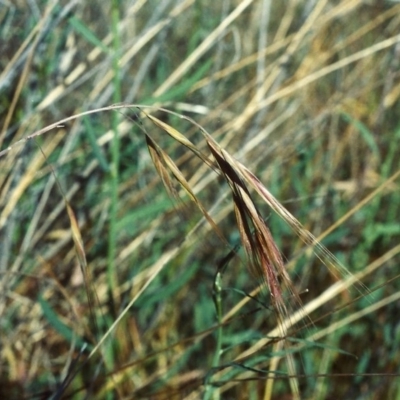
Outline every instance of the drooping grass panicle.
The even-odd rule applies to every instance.
[[[243,180],[237,172],[233,163],[229,162],[232,158],[227,158],[227,153],[222,151],[212,139],[208,136],[207,143],[211,151],[219,166],[221,172],[227,181],[232,192],[235,213],[239,230],[240,236],[250,262],[250,268],[255,276],[264,280],[267,285],[274,303],[283,305],[283,298],[279,283],[278,276],[282,275],[286,279],[288,279],[280,253],[265,222],[260,213],[257,209],[247,188]]]
[[[336,279],[349,278],[353,276],[349,270],[320,242],[316,238],[313,234],[303,227],[301,223],[281,204],[249,169],[239,162],[237,162],[241,173],[247,178],[246,180],[253,188],[272,209],[275,212],[287,223],[303,242],[307,246],[311,248],[319,259],[330,271]],[[355,284],[359,292],[362,294],[368,293],[368,288],[360,281],[356,281]]]
[[[217,169],[213,164],[209,164],[223,176],[231,189],[234,205],[234,209],[241,240],[249,260],[250,269],[256,277],[262,279],[269,291],[272,304],[276,312],[278,324],[282,339],[286,337],[287,333],[285,322],[290,317],[283,294],[283,286],[288,288],[294,296],[298,299],[286,269],[281,255],[265,222],[257,208],[245,183],[247,177],[238,171],[241,165],[214,141],[210,135],[202,129],[205,138],[211,153],[216,161]],[[198,200],[179,170],[169,157],[159,151],[151,153],[161,155],[175,177],[197,205],[203,214],[220,236],[219,229]],[[167,124],[157,120],[156,124],[188,148],[192,147],[192,143],[187,143],[186,139],[182,139],[182,135]],[[297,373],[293,357],[288,353],[288,363],[289,375],[294,377]],[[299,389],[297,379],[293,377],[290,381],[294,398],[299,399]],[[160,161],[156,160],[157,166]],[[153,144],[151,150],[155,149]],[[163,170],[159,173],[164,174]]]

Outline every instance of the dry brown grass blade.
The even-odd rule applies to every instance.
[[[74,243],[75,250],[79,263],[84,282],[88,303],[91,324],[92,326],[91,338],[95,340],[96,336],[100,334],[98,327],[96,316],[94,311],[96,302],[96,295],[92,285],[93,280],[87,263],[83,240],[80,230],[79,225],[74,212],[68,201],[64,198],[65,203],[67,210],[70,223],[71,227],[72,238]]]
[[[37,153],[30,161],[25,173],[19,180],[17,186],[13,190],[9,196],[6,203],[1,211],[0,218],[0,228],[2,228],[6,223],[11,213],[16,207],[22,196],[32,181],[35,175],[39,170],[45,161],[42,154]],[[51,140],[45,142],[43,149],[43,154],[49,154],[55,149],[62,139],[62,135],[58,134]],[[23,142],[27,139],[25,139],[20,142]],[[8,151],[6,149],[4,152]]]
[[[87,265],[86,255],[85,254],[83,242],[78,222],[72,208],[66,200],[65,202],[71,227],[71,231],[73,240],[75,247],[76,252],[80,265],[86,269]]]
[[[218,27],[213,30],[209,35],[196,49],[170,76],[156,91],[153,95],[157,97],[162,95],[176,83],[196,62],[226,31],[227,27],[241,15],[254,0],[242,0],[236,8],[230,13],[228,17],[223,20]]]

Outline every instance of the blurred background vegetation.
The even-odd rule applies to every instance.
[[[115,0],[107,2],[81,1],[4,0],[0,5],[0,151],[46,126],[68,116],[121,102],[164,107],[195,119],[226,150],[255,173],[280,202],[371,290],[347,288],[330,295],[344,277],[332,275],[319,259],[307,250],[291,229],[255,195],[259,207],[287,263],[288,269],[306,310],[318,302],[309,318],[298,323],[282,349],[267,336],[277,324],[268,293],[258,292],[258,281],[249,273],[242,249],[225,268],[218,293],[216,273],[221,261],[240,241],[227,184],[158,128],[146,121],[135,107],[92,114],[69,122],[12,148],[0,156],[0,397],[6,399],[38,398],[155,399],[292,399],[285,361],[271,362],[293,352],[302,399],[400,399],[400,313],[398,267],[400,259],[400,193],[399,188],[400,4],[379,0],[220,0]],[[146,147],[143,129],[147,130],[177,164],[195,192],[219,224],[229,246],[215,235],[191,201],[176,187],[182,201],[171,200],[157,174]],[[156,109],[153,113],[207,151],[199,130],[187,121]],[[73,242],[74,230],[63,198],[67,199],[78,223],[88,272],[82,276],[80,254]],[[267,372],[276,369],[278,378],[268,387]],[[214,302],[220,296],[224,317],[218,316]]]

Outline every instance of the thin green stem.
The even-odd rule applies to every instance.
[[[108,243],[108,280],[112,293],[117,285],[117,276],[115,263],[117,242],[117,231],[116,227],[118,204],[119,171],[120,155],[120,144],[118,132],[119,117],[119,113],[114,113],[112,120],[112,127],[114,135],[111,146],[112,164],[110,172],[111,183],[110,186],[110,197],[111,201],[110,210],[110,225]],[[114,87],[113,98],[113,102],[117,103],[121,102],[121,84],[119,63],[120,51],[120,40],[118,30],[118,26],[120,18],[119,11],[119,0],[113,0],[111,12],[112,16],[113,53],[113,58],[112,62],[114,77],[113,81]]]
[[[221,294],[222,290],[222,274],[218,271],[215,278],[214,283],[214,292],[213,294],[216,311],[218,326],[216,333],[216,348],[214,354],[212,365],[213,369],[219,367],[222,351],[223,327],[222,320],[223,322],[222,298]],[[212,395],[213,400],[219,400],[220,396],[220,392],[219,388],[216,388],[206,382],[206,387],[204,395],[204,400],[209,400]]]

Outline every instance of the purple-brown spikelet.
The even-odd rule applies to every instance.
[[[242,243],[248,257],[251,272],[258,278],[263,280],[268,288],[271,296],[271,300],[279,315],[279,320],[282,321],[287,315],[286,307],[283,298],[283,293],[279,278],[290,288],[290,279],[286,271],[282,257],[264,220],[257,209],[243,178],[240,168],[241,164],[232,158],[227,152],[220,148],[216,142],[207,134],[206,139],[210,150],[216,161],[220,171],[228,183],[232,192],[234,203],[234,209]],[[260,182],[253,174],[249,175],[256,182]]]

